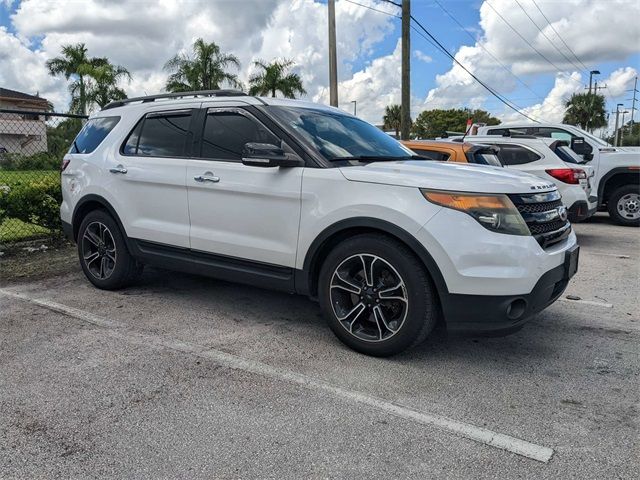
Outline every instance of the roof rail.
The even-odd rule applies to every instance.
[[[246,96],[246,94],[240,90],[228,89],[220,89],[216,90],[205,90],[199,91],[177,92],[146,96],[128,98],[111,102],[103,107],[103,110],[120,107],[133,102],[141,102],[143,103],[152,102],[158,99],[173,99],[189,97],[211,97]]]

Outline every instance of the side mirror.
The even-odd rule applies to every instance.
[[[242,155],[242,163],[247,166],[268,167],[289,167],[304,166],[303,160],[295,154],[286,153],[281,147],[271,144],[249,142],[244,145]]]
[[[585,141],[584,137],[573,137],[571,140],[571,148],[576,154],[584,156],[587,155],[592,155],[593,149],[591,145]],[[586,156],[585,159],[586,161]]]

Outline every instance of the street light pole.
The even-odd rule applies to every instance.
[[[356,116],[357,116],[357,102],[358,101],[354,100],[349,103],[353,103],[353,115]]]

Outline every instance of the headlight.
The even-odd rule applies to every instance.
[[[499,233],[517,235],[529,236],[530,232],[523,218],[510,199],[505,195],[476,194],[472,193],[440,191],[421,189],[422,193],[427,200],[435,204],[460,211],[468,214],[474,218],[483,226],[489,230]]]

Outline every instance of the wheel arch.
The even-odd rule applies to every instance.
[[[76,241],[78,236],[79,228],[83,218],[91,211],[99,209],[106,210],[113,218],[116,222],[126,241],[129,245],[129,240],[124,227],[118,215],[112,205],[102,196],[94,194],[88,194],[78,201],[74,209],[72,216],[72,228],[73,240]]]
[[[616,167],[610,171],[603,177],[598,186],[598,202],[600,206],[606,204],[612,193],[618,188],[624,185],[636,185],[640,184],[640,170],[627,167]]]
[[[328,227],[320,233],[312,243],[305,256],[302,270],[296,272],[296,289],[298,293],[309,295],[314,299],[317,295],[318,279],[323,260],[335,246],[346,239],[358,234],[369,233],[380,233],[393,238],[407,246],[422,262],[434,284],[440,301],[448,292],[445,280],[436,262],[427,250],[415,237],[405,230],[387,221],[368,217],[360,217],[342,220]]]

